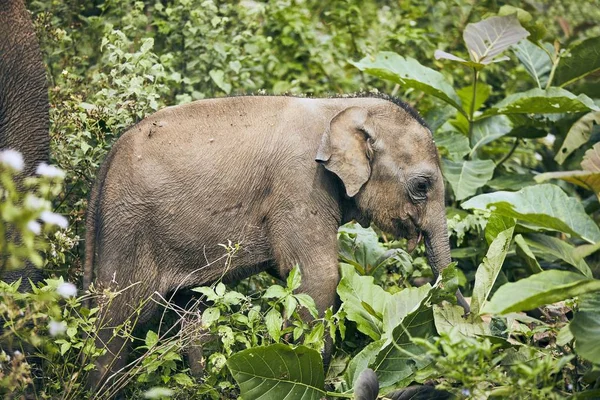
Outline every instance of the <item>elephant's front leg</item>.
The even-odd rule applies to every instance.
[[[272,249],[275,256],[280,276],[285,279],[295,265],[299,266],[302,278],[299,292],[308,294],[313,298],[320,318],[322,317],[327,309],[332,306],[337,307],[337,297],[336,290],[340,277],[337,252],[337,226],[334,221],[328,226],[313,220],[312,228],[308,230],[286,224],[279,229],[272,230]],[[326,335],[325,340],[324,362],[328,363],[332,347],[332,339]],[[303,320],[308,321],[312,319],[309,313],[303,309],[299,312]]]

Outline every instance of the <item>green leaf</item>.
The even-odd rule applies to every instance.
[[[582,205],[578,200],[568,197],[558,186],[546,184],[525,187],[517,192],[509,192],[501,191],[477,196],[465,202],[461,206],[465,209],[478,209],[483,210],[493,207],[496,213],[523,221],[544,229],[554,230],[567,233],[584,239],[592,243],[600,242],[600,230],[597,225],[586,213]]]
[[[491,87],[481,81],[476,88],[474,110],[477,111],[485,102],[489,97],[491,93]],[[473,85],[471,85],[458,89],[457,93],[462,102],[463,107],[465,110],[469,110],[473,101]],[[451,124],[462,132],[467,137],[469,133],[469,123],[465,115],[458,113],[455,119],[450,121]]]
[[[575,247],[564,241],[557,238],[541,234],[535,234],[524,234],[523,237],[528,246],[540,250],[540,257],[551,260],[560,259],[571,265],[581,272],[585,276],[592,279],[592,273],[587,263],[583,259],[576,256],[575,251]]]
[[[435,142],[442,156],[446,156],[453,161],[459,161],[472,150],[469,145],[469,139],[464,135],[459,132],[453,131],[443,131],[435,134]]]
[[[445,177],[450,184],[457,200],[462,200],[475,194],[478,189],[483,186],[492,178],[495,167],[494,161],[488,160],[472,160],[455,162],[443,159],[442,162],[442,167]]]
[[[393,331],[402,321],[406,316],[417,308],[428,295],[432,287],[428,284],[418,287],[406,288],[396,293],[389,298],[385,304],[383,315],[383,333],[382,338],[389,339]]]
[[[317,351],[304,346],[299,346],[294,349],[281,343],[268,346],[251,348],[232,355],[227,361],[227,365],[232,375],[240,387],[241,397],[245,400],[295,399],[302,400],[319,400],[325,397],[323,365],[320,355]]]
[[[478,120],[473,123],[473,127],[471,141],[471,145],[472,149],[471,154],[471,158],[479,148],[506,135],[512,131],[512,124],[508,117],[501,115],[485,118],[487,119]]]
[[[353,358],[348,364],[344,376],[348,384],[353,387],[360,373],[366,369],[375,359],[377,355],[381,350],[385,342],[383,339],[376,341],[370,343],[357,354]]]
[[[529,32],[522,28],[516,15],[514,15],[492,17],[476,23],[471,23],[467,25],[463,33],[463,37],[468,49],[472,61],[483,64],[487,64],[500,60],[493,60],[504,51],[529,35]]]
[[[516,252],[517,256],[523,260],[529,269],[532,274],[542,272],[542,269],[535,256],[525,241],[525,240],[521,234],[514,236],[514,241],[516,245]]]
[[[514,230],[514,225],[500,232],[494,239],[490,245],[486,255],[476,272],[475,279],[471,301],[471,312],[473,316],[478,316],[486,301],[492,289],[503,264],[505,258],[511,243]]]
[[[150,348],[154,346],[158,343],[158,340],[159,338],[157,334],[151,330],[148,330],[146,334],[145,343],[146,347]]]
[[[400,325],[393,330],[390,343],[385,346],[377,355],[371,367],[377,375],[381,388],[392,387],[403,387],[412,381],[418,371],[426,367],[431,363],[430,359],[421,356],[426,353],[426,349],[413,343],[411,337],[427,338],[435,333],[432,308],[427,303],[429,295],[417,309],[406,316]]]
[[[174,395],[175,393],[172,389],[161,387],[153,387],[143,393],[143,397],[146,399],[157,399],[168,398]]]
[[[489,218],[487,223],[485,227],[485,238],[489,247],[494,240],[495,240],[500,233],[515,226],[515,222],[514,218],[506,217],[496,213],[492,213]]]
[[[368,335],[374,340],[380,339],[383,332],[383,323],[373,312],[380,315],[383,314],[385,305],[391,296],[390,294],[374,283],[374,278],[370,276],[359,276],[352,265],[341,263],[340,265],[342,277],[338,286],[337,291],[342,302],[341,308],[347,313],[346,319],[356,322],[358,330]],[[365,308],[364,304],[368,304],[373,311]]]
[[[583,41],[569,49],[569,52],[566,56],[562,56],[559,64],[556,69],[554,79],[557,84],[561,86],[565,86],[594,72],[600,70],[600,37],[594,37]]]
[[[578,273],[556,270],[548,270],[514,282],[506,283],[497,290],[491,300],[483,309],[481,313],[500,314],[530,310],[540,306],[557,302],[595,291],[600,291],[600,280],[589,279]]]
[[[600,292],[582,295],[578,304],[578,310],[570,324],[569,328],[575,339],[575,351],[583,358],[596,364],[600,364],[600,346],[597,344],[600,343]]]
[[[527,173],[509,173],[511,174],[501,175],[496,177],[488,182],[487,186],[496,190],[507,190],[516,191],[528,186],[535,185],[536,183],[535,179],[533,174]]]
[[[232,87],[230,83],[224,81],[224,71],[220,70],[211,70],[210,72],[209,70],[209,75],[218,87],[226,93],[229,94],[230,92]]]
[[[439,334],[444,333],[448,334],[452,332],[457,331],[465,336],[472,337],[480,335],[490,335],[491,333],[489,326],[478,316],[466,318],[463,316],[464,310],[461,306],[453,305],[445,302],[442,306],[433,305],[433,313],[436,330]]]
[[[540,89],[545,88],[552,66],[552,61],[548,53],[537,45],[528,40],[524,40],[512,47],[517,57],[531,77],[532,77]],[[542,45],[552,54],[554,51],[553,45],[546,43]]]
[[[265,323],[267,330],[269,334],[275,341],[279,341],[281,334],[281,330],[283,322],[283,319],[279,311],[273,308],[265,315]]]
[[[202,319],[201,317],[202,324],[203,326],[208,327],[209,327],[220,318],[220,311],[218,308],[214,307],[208,307],[202,314]]]
[[[274,284],[268,287],[265,293],[262,297],[266,299],[280,299],[286,297],[289,293],[286,289],[279,285]]]
[[[548,172],[540,174],[535,177],[536,181],[541,182],[551,179],[560,179],[577,185],[593,192],[594,192],[600,201],[600,143],[596,143],[592,148],[587,150],[581,163],[582,170],[572,171]]]
[[[555,156],[555,160],[561,165],[569,155],[584,144],[587,143],[592,133],[594,126],[600,125],[600,111],[595,111],[587,114],[582,117],[571,126],[561,147]]]
[[[338,231],[338,247],[339,257],[342,261],[353,265],[359,269],[363,274],[368,274],[372,268],[376,266],[379,258],[387,251],[380,242],[376,232],[371,227],[363,228],[359,223],[351,222],[340,227]]]
[[[451,105],[461,112],[464,113],[460,100],[450,82],[440,73],[430,68],[424,66],[414,59],[409,57],[404,57],[392,52],[380,52],[374,57],[366,57],[357,62],[349,62],[362,71],[374,76],[394,82],[408,88],[414,88],[422,91],[427,94],[432,95],[442,100]]]
[[[473,68],[479,70],[486,66],[485,64],[466,60],[460,57],[456,56],[452,54],[438,49],[434,52],[434,56],[436,60],[445,59],[458,62],[462,64],[467,67]],[[503,58],[498,61],[504,60]]]
[[[298,265],[295,265],[293,269],[290,272],[287,278],[287,288],[293,291],[299,287],[301,283],[301,273]]]
[[[318,314],[318,312],[314,301],[313,298],[308,295],[309,294],[300,293],[300,294],[293,295],[301,306],[307,309],[313,318],[317,318]]]
[[[589,97],[584,94],[577,96],[572,93],[560,88],[552,87],[544,91],[538,88],[523,92],[516,93],[509,95],[504,99],[487,110],[482,114],[481,118],[498,114],[524,114],[561,113],[584,112],[592,110],[596,111],[600,110]]]

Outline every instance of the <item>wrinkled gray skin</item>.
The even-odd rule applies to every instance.
[[[39,46],[31,19],[22,0],[0,0],[0,149],[14,149],[22,153],[25,163],[24,171],[21,176],[31,175],[40,162],[47,162],[49,157],[49,106],[45,70]],[[28,264],[23,270],[5,272],[1,279],[12,282],[20,277],[29,278],[35,281],[41,280],[41,271]],[[21,288],[30,287],[24,278]]]
[[[436,273],[450,263],[450,250],[445,218],[444,185],[435,145],[431,133],[413,110],[384,99],[371,97],[316,99],[260,96],[211,99],[163,109],[131,128],[117,141],[102,167],[90,199],[87,221],[85,287],[93,280],[101,287],[123,287],[139,282],[116,298],[105,316],[112,326],[122,323],[141,300],[150,297],[155,291],[165,296],[176,289],[210,284],[221,278],[227,283],[269,269],[284,277],[296,263],[303,274],[301,290],[313,297],[320,313],[334,304],[339,279],[336,234],[340,225],[354,218],[366,227],[371,221],[385,231],[409,238],[413,247],[420,232],[424,235],[429,258]],[[127,354],[120,340],[114,338],[108,346],[109,352],[99,360],[92,384],[123,367]],[[241,243],[242,250],[234,257],[228,270],[224,270],[222,242]],[[155,312],[156,304],[150,302],[137,322],[144,323]],[[108,331],[100,338],[106,341],[112,332]]]

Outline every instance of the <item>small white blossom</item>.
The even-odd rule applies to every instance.
[[[65,333],[67,329],[67,326],[66,322],[62,321],[57,321],[51,320],[48,325],[48,330],[50,335],[53,336],[57,336]]]
[[[33,220],[28,222],[27,227],[30,231],[37,235],[40,235],[41,231],[41,224],[36,221]]]
[[[9,167],[18,172],[22,171],[24,166],[24,161],[21,153],[15,150],[7,149],[0,151],[0,163],[4,164],[4,165]]]
[[[60,284],[57,288],[57,293],[63,297],[66,298],[72,297],[76,296],[77,292],[77,290],[76,286],[72,283],[68,282],[65,282]]]
[[[40,216],[40,219],[44,221],[46,223],[56,225],[61,228],[66,229],[68,225],[68,223],[67,219],[63,216],[59,214],[48,211],[43,211]]]
[[[25,197],[24,203],[25,207],[31,210],[38,210],[44,207],[46,201],[36,196],[29,194]]]
[[[61,178],[65,176],[65,172],[58,168],[54,166],[46,164],[47,163],[40,163],[37,168],[36,170],[36,174],[51,178],[61,177],[59,178]]]

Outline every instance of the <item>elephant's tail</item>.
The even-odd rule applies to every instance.
[[[85,253],[83,276],[83,290],[88,290],[94,278],[94,267],[96,252],[96,246],[98,238],[98,234],[101,229],[101,203],[102,193],[108,170],[116,150],[114,149],[108,153],[99,171],[89,197],[86,218]]]

